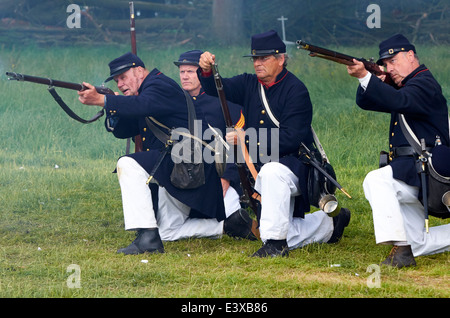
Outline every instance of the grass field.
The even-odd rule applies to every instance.
[[[108,74],[107,62],[127,51],[128,47],[114,48],[19,48],[2,46],[0,52],[0,297],[27,298],[107,298],[111,297],[242,298],[254,297],[277,298],[450,298],[450,253],[418,257],[416,267],[398,270],[383,268],[378,272],[370,270],[386,257],[391,247],[375,245],[370,206],[364,197],[361,184],[366,173],[377,168],[379,150],[387,148],[388,115],[362,111],[354,104],[357,81],[347,75],[345,67],[327,61],[310,58],[305,51],[292,50],[288,69],[304,81],[309,90],[314,107],[313,125],[320,138],[342,184],[354,198],[349,199],[337,192],[340,203],[352,211],[352,218],[341,242],[335,245],[315,244],[291,252],[289,258],[257,259],[247,257],[260,247],[260,242],[235,241],[227,237],[219,239],[196,239],[165,243],[166,254],[126,256],[116,254],[116,250],[129,244],[135,233],[124,232],[120,190],[114,170],[117,158],[125,153],[125,141],[116,139],[105,131],[102,120],[90,125],[83,125],[67,117],[42,85],[6,81],[5,71],[10,71],[74,82],[86,81],[99,86]],[[420,56],[441,84],[446,97],[450,96],[450,47],[419,48]],[[247,52],[246,48],[203,48],[215,52],[223,77],[253,70],[251,62],[240,57]],[[194,48],[179,47],[158,51],[148,51],[139,53],[149,69],[155,67],[177,80],[177,69],[172,62],[178,59],[179,53]],[[98,109],[80,105],[75,92],[59,89],[59,93],[71,107],[83,117],[91,117]],[[379,49],[373,48],[339,48],[343,53],[368,57],[376,55]],[[431,218],[431,226],[449,222]]]

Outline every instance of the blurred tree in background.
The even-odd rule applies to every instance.
[[[402,33],[415,43],[450,44],[450,0],[332,0],[326,1],[304,0],[142,0],[135,2],[137,36],[141,46],[151,47],[181,45],[188,44],[194,47],[209,44],[231,45],[249,43],[250,35],[274,29],[282,35],[282,25],[280,19],[284,15],[286,40],[293,41],[301,39],[321,45],[373,45],[396,33]],[[115,44],[129,42],[129,0],[0,0],[0,43],[27,43],[34,42],[42,45],[65,44]],[[71,13],[66,10],[71,3],[80,6],[80,28],[69,28],[67,22]],[[370,4],[378,4],[380,27],[370,27],[367,22],[373,12],[367,10]]]

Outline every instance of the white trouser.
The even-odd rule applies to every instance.
[[[188,219],[190,208],[171,196],[164,188],[160,187],[158,193],[159,199],[157,219],[155,217],[150,189],[146,183],[149,175],[135,160],[129,157],[121,157],[117,163],[117,173],[122,194],[123,211],[124,215],[125,229],[130,230],[141,228],[159,228],[159,232],[162,240],[175,240],[192,237],[213,237],[220,236],[223,231],[223,221],[219,222],[215,219]],[[240,208],[239,197],[234,188],[230,187],[227,192],[224,199],[226,218]]]
[[[261,203],[260,234],[262,240],[265,241],[269,239],[276,240],[286,239],[290,249],[300,247],[315,242],[320,243],[327,242],[331,237],[333,230],[333,223],[332,218],[322,211],[306,214],[304,219],[300,218],[293,218],[294,203],[295,197],[300,194],[298,184],[299,180],[287,166],[276,162],[271,162],[262,166],[255,183],[255,188],[261,195]]]
[[[149,175],[135,160],[129,157],[121,157],[117,163],[117,175],[121,189],[123,210],[124,216],[125,229],[130,230],[142,228],[157,228],[157,223],[153,207],[153,203],[149,187],[146,183]]]
[[[393,178],[392,168],[386,165],[385,167],[369,172],[364,180],[363,185],[365,195],[371,206],[373,213],[373,218],[376,241],[377,244],[411,245],[414,256],[433,254],[446,251],[450,251],[450,224],[432,227],[431,226],[427,234],[424,227],[425,221],[424,210],[423,206],[417,198],[419,189]]]

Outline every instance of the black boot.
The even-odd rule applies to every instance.
[[[276,256],[288,257],[289,255],[289,251],[286,240],[267,240],[263,246],[251,256],[254,257],[261,257],[259,258],[268,257],[278,257]]]
[[[410,245],[404,246],[396,246],[394,245],[388,257],[380,264],[399,268],[411,266],[416,266],[416,263],[413,255],[412,250]]]
[[[157,228],[152,228],[150,229],[139,229],[137,232],[137,237],[128,247],[124,248],[118,250],[117,253],[122,253],[126,255],[134,255],[141,254],[146,252],[151,253],[164,253],[164,248]]]
[[[345,227],[349,225],[350,219],[351,214],[349,210],[345,208],[341,208],[340,212],[337,216],[333,217],[333,223],[334,229],[331,237],[327,243],[331,244],[339,242],[343,234]]]
[[[253,241],[258,239],[256,235],[252,231],[252,227],[257,228],[254,225],[255,221],[251,219],[247,211],[243,209],[239,209],[228,217],[224,222],[224,232],[229,236],[235,238],[241,238],[248,239]]]

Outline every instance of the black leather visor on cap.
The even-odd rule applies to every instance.
[[[112,70],[111,71],[110,75],[105,81],[105,83],[113,79],[115,76],[125,72],[126,71],[131,68],[135,66],[137,64],[133,62],[134,63],[130,63],[123,65],[122,65]]]
[[[384,64],[383,59],[389,58],[392,57],[401,52],[405,52],[409,51],[404,48],[396,48],[394,49],[392,48],[382,53],[378,61],[377,60],[377,64],[382,66]]]
[[[273,49],[269,49],[271,50],[252,50],[251,54],[242,56],[244,57],[248,57],[265,56],[272,55],[281,53],[285,53],[284,52],[280,52],[284,50]]]
[[[199,66],[198,62],[192,61],[185,59],[181,61],[176,61],[173,63],[177,66],[184,65],[188,65]]]

